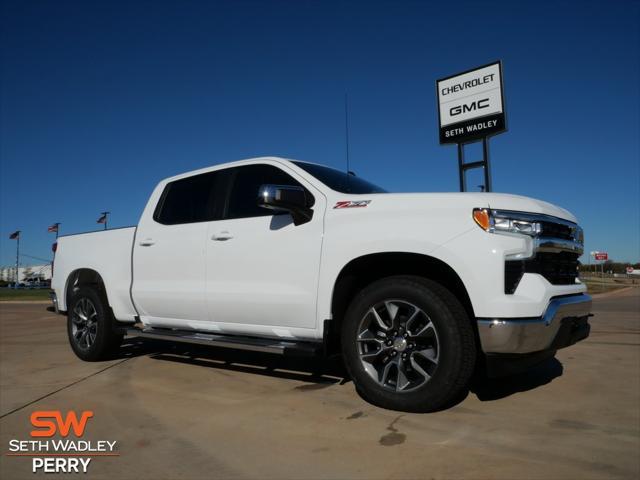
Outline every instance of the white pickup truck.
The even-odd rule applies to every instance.
[[[190,172],[161,181],[152,193],[137,226],[59,237],[51,293],[57,311],[67,314],[68,337],[75,354],[85,361],[107,359],[127,335],[278,353],[340,353],[360,395],[378,406],[407,411],[430,411],[443,408],[464,392],[476,367],[505,368],[539,361],[588,336],[591,299],[577,277],[577,261],[583,250],[583,232],[570,212],[546,202],[513,195],[489,193],[440,193],[392,194],[358,177],[320,165],[265,156]]]

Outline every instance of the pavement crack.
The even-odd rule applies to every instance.
[[[73,382],[58,389],[48,393],[23,405],[12,410],[4,414],[0,415],[0,419],[10,415],[19,411],[42,400],[51,396],[57,393],[80,383],[109,369],[118,366],[132,358],[126,358],[118,362],[110,365],[102,369],[92,373]]]

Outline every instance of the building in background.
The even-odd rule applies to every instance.
[[[25,265],[20,267],[18,271],[19,277],[19,283],[22,283],[28,280],[35,281],[39,280],[42,281],[51,280],[52,274],[51,264],[40,264],[36,265]],[[15,266],[2,266],[0,269],[0,281],[13,282],[15,274]]]

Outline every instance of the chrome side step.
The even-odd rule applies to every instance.
[[[140,329],[136,328],[129,328],[125,331],[128,336],[187,343],[261,352],[279,354],[290,354],[308,356],[315,356],[322,352],[322,343],[272,339],[204,333],[180,330],[151,328]]]

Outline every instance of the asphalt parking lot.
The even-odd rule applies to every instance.
[[[291,478],[441,478],[568,479],[639,478],[640,469],[640,289],[635,288],[595,299],[591,336],[586,341],[559,352],[555,359],[524,375],[479,383],[462,402],[446,411],[430,414],[405,414],[379,409],[364,402],[345,378],[339,361],[323,362],[141,341],[129,340],[115,361],[87,364],[75,358],[67,344],[64,318],[47,311],[44,304],[0,303],[0,435],[2,447],[0,478],[32,478],[30,458],[5,456],[11,439],[29,439],[31,413],[36,410],[93,410],[84,439],[117,441],[118,456],[92,458],[90,475],[97,478]]]

